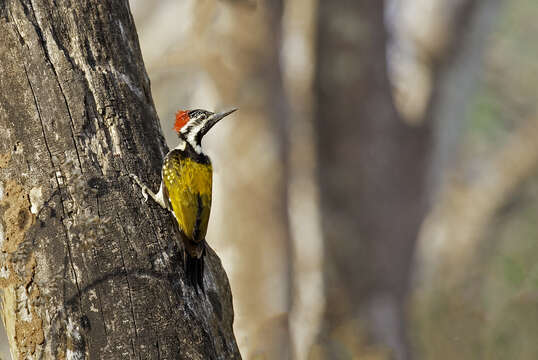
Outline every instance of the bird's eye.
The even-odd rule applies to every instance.
[[[205,114],[201,114],[200,117],[201,120],[205,120],[207,117],[207,115]]]

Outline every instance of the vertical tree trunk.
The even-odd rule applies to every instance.
[[[351,314],[359,318],[374,342],[392,349],[395,359],[407,359],[408,353],[404,331],[404,301],[408,288],[412,258],[417,232],[425,211],[426,202],[424,192],[427,169],[427,160],[431,131],[429,123],[413,127],[402,122],[394,107],[386,67],[386,38],[383,1],[347,1],[320,2],[319,15],[317,90],[318,98],[317,125],[320,162],[320,178],[323,226],[326,239],[327,269],[327,306],[326,329],[337,327]]]
[[[205,293],[198,293],[185,282],[181,249],[172,216],[152,202],[144,203],[138,189],[127,174],[135,172],[156,189],[160,178],[160,165],[166,150],[151,97],[149,83],[142,61],[136,33],[127,1],[83,1],[9,0],[0,4],[0,165],[0,284],[2,288],[3,316],[14,358],[74,358],[111,359],[134,358],[156,359],[160,358],[225,359],[240,357],[232,330],[233,315],[231,295],[227,278],[215,253],[209,249],[206,264]]]
[[[328,258],[327,263],[328,273],[327,277],[328,309],[326,329],[341,325],[343,317],[354,312],[375,342],[391,348],[395,358],[404,359],[410,357],[405,337],[405,318],[404,309],[417,233],[425,212],[431,187],[429,181],[429,156],[432,148],[442,146],[432,130],[436,126],[442,129],[446,125],[436,123],[445,106],[446,70],[458,54],[476,1],[469,0],[451,4],[445,26],[452,31],[445,41],[432,42],[438,47],[422,50],[430,56],[428,64],[432,66],[433,90],[426,111],[412,126],[401,121],[394,108],[386,68],[386,37],[383,2],[374,3],[343,1],[327,3],[320,10],[318,53],[319,59],[317,91],[319,96],[318,129],[319,139],[323,216]]]

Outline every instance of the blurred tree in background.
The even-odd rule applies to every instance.
[[[321,1],[307,0],[167,0],[156,3],[136,0],[131,3],[157,109],[168,145],[176,145],[171,123],[178,108],[240,109],[236,116],[221,123],[205,141],[215,167],[214,208],[208,234],[229,275],[234,299],[236,336],[243,356],[248,359],[535,359],[538,355],[538,266],[538,224],[538,119],[536,113],[538,74],[538,48],[535,44],[538,10],[535,0],[452,0]]]
[[[155,93],[156,105],[162,112],[163,129],[171,136],[172,119],[178,108],[241,108],[236,118],[221,123],[215,136],[208,136],[207,143],[214,165],[214,199],[208,239],[218,239],[219,243],[212,242],[219,250],[231,281],[236,312],[235,323],[238,341],[247,359],[257,353],[269,352],[273,358],[284,358],[288,350],[287,314],[289,307],[290,262],[286,203],[285,162],[284,153],[287,117],[279,59],[282,7],[279,1],[252,3],[245,1],[166,1],[157,6],[144,2],[134,2],[135,16],[139,20],[141,44],[147,43],[156,50],[145,58]],[[168,138],[172,146],[176,139]],[[145,7],[137,12],[137,6]]]
[[[357,337],[361,326],[376,343],[394,350],[395,358],[408,359],[403,307],[408,285],[415,239],[425,210],[425,184],[431,133],[429,121],[411,125],[402,121],[393,103],[386,61],[386,38],[383,2],[355,1],[320,2],[318,24],[317,57],[318,63],[316,89],[318,99],[316,117],[322,214],[325,241],[327,312],[324,330],[329,338],[326,344],[323,338],[321,344],[326,358],[341,358],[346,351],[338,333],[340,327],[345,326]]]
[[[484,232],[519,184],[530,176],[536,164],[533,125],[532,65],[538,57],[524,34],[532,34],[532,2],[517,0],[509,8],[496,1],[449,1],[397,0],[380,2],[284,0],[281,8],[265,1],[164,1],[159,7],[133,2],[148,71],[152,78],[156,104],[166,133],[177,107],[241,107],[237,117],[221,124],[208,143],[217,167],[215,210],[210,231],[226,235],[217,247],[231,278],[236,310],[236,335],[245,358],[284,358],[280,350],[295,358],[397,357],[454,358],[487,347],[483,321],[468,316],[482,306],[461,287],[477,289],[488,272],[480,251]],[[508,277],[526,279],[527,270],[512,256],[501,265]],[[461,334],[475,334],[461,347]],[[504,333],[490,328],[486,334]]]

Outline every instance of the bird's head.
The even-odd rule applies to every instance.
[[[218,122],[223,118],[236,111],[238,109],[233,109],[228,111],[216,113],[200,109],[194,110],[179,110],[176,114],[176,119],[174,129],[178,135],[188,141],[192,146],[200,146],[202,137]]]

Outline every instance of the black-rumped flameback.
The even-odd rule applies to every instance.
[[[203,136],[220,120],[235,111],[235,109],[226,112],[214,113],[204,110],[194,110],[178,111],[174,128],[179,138],[179,144],[165,156],[161,173],[162,179],[160,189],[156,195],[147,186],[141,183],[136,175],[131,175],[141,188],[145,198],[149,195],[164,208],[170,210],[176,219],[185,248],[185,263],[187,275],[193,284],[203,289],[203,276],[205,248],[205,240],[211,208],[212,196],[212,167],[210,159],[202,150],[201,141]]]

